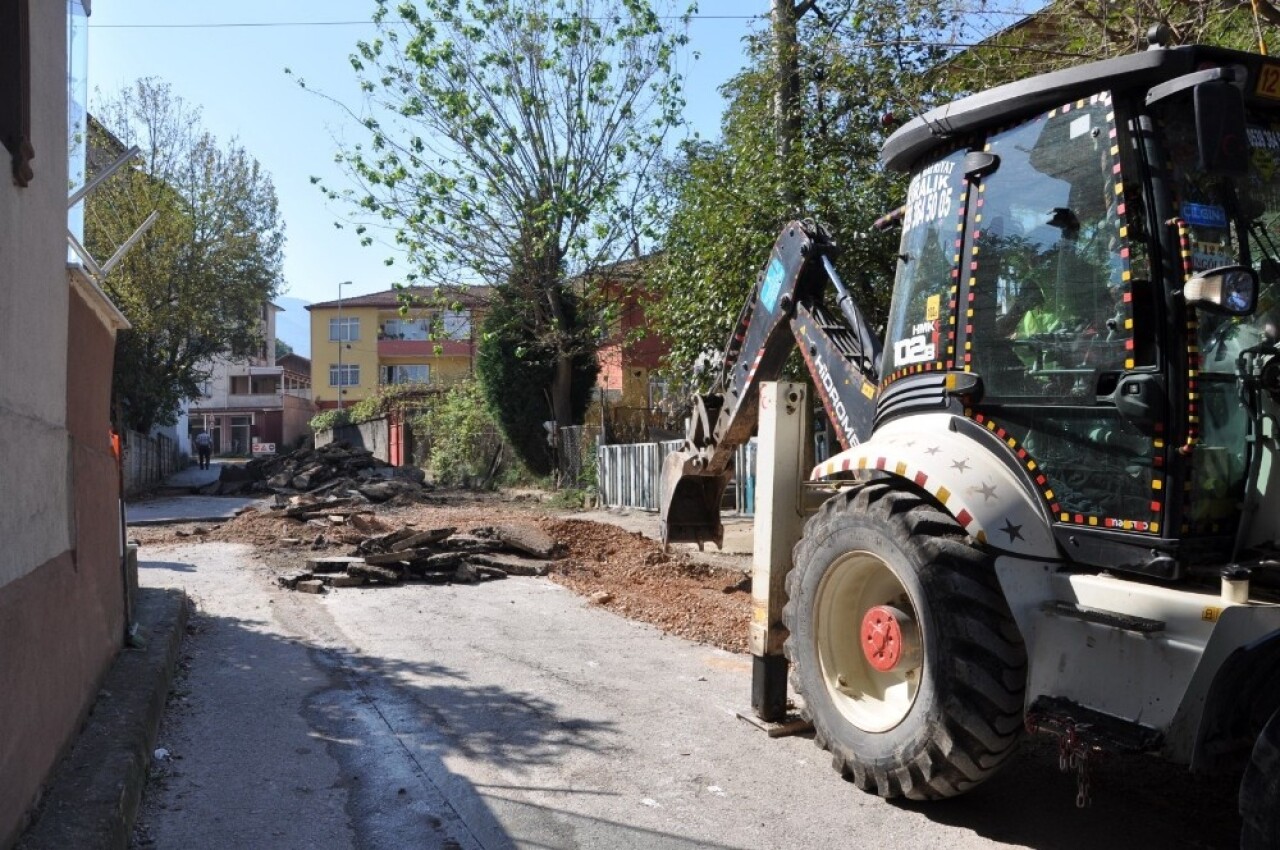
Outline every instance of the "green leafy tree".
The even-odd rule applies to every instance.
[[[935,94],[926,73],[951,52],[958,5],[908,0],[822,2],[823,15],[810,14],[799,19],[795,82],[789,122],[780,121],[773,101],[781,83],[772,32],[756,36],[749,42],[749,66],[725,87],[730,103],[723,118],[721,141],[688,143],[668,170],[665,190],[675,203],[663,240],[663,259],[651,267],[647,284],[661,296],[663,307],[653,318],[672,345],[666,368],[674,376],[687,376],[723,345],[783,224],[798,217],[823,221],[843,249],[835,264],[864,311],[878,324],[883,321],[891,288],[897,237],[872,231],[873,220],[902,203],[906,187],[901,177],[878,167],[879,148],[891,128],[884,123],[887,115],[912,113],[931,105]],[[799,136],[780,145],[779,127],[790,122]]]
[[[561,353],[540,331],[520,288],[513,286],[499,289],[485,318],[476,361],[476,370],[488,406],[517,455],[532,474],[545,476],[552,472],[554,456],[544,424],[551,406],[547,397]],[[586,344],[573,344],[572,349],[569,412],[570,421],[580,421],[589,403],[591,391],[598,373],[596,360]],[[578,319],[578,301],[571,293],[565,293],[564,306],[567,326],[585,329],[585,324]]]
[[[1276,29],[1280,24],[1280,11],[1271,0],[1153,0],[1054,0],[1023,20],[957,56],[938,77],[939,82],[955,92],[974,91],[1027,76],[1146,49],[1149,29],[1156,24],[1166,28],[1170,45],[1203,43],[1256,52],[1261,38],[1276,46]]]
[[[118,335],[113,382],[113,402],[120,425],[147,433],[154,425],[173,424],[181,400],[197,397],[211,357],[244,356],[262,350],[263,305],[279,290],[284,237],[272,181],[242,147],[234,143],[224,146],[199,127],[199,114],[159,80],[142,79],[98,108],[90,132],[91,169],[115,158],[112,154],[135,144],[141,149],[140,161],[115,173],[86,199],[85,244],[95,257],[110,257],[152,211],[159,212],[155,223],[102,282],[103,288],[133,325]]]
[[[648,0],[424,0],[397,3],[377,0],[374,21],[380,25],[379,37],[359,43],[351,62],[367,100],[358,118],[368,132],[367,141],[345,148],[338,157],[355,181],[356,189],[328,192],[331,199],[346,198],[370,219],[358,229],[370,245],[381,229],[412,264],[407,281],[447,285],[477,279],[522,300],[536,348],[551,359],[533,396],[544,417],[567,425],[572,423],[575,363],[590,355],[589,338],[570,318],[568,277],[594,269],[645,237],[651,227],[644,205],[666,130],[677,123],[682,102],[674,60],[685,35],[671,31]],[[530,443],[528,435],[511,435],[518,446]]]
[[[277,337],[275,341],[275,346],[274,357],[277,361],[281,358],[295,353],[293,347],[283,340]]]

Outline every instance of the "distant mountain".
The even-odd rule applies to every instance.
[[[278,297],[272,301],[284,311],[276,314],[276,331],[277,337],[287,343],[297,355],[310,358],[310,315],[304,308],[312,302],[294,297]]]

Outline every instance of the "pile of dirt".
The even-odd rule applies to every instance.
[[[506,498],[501,495],[438,491],[424,501],[396,501],[375,505],[327,507],[301,502],[323,513],[307,518],[287,515],[288,508],[246,511],[232,520],[220,524],[131,527],[129,536],[146,546],[210,540],[244,543],[258,548],[258,558],[277,576],[301,572],[309,558],[328,556],[365,557],[361,541],[404,528],[427,530],[447,527],[483,540],[493,526],[543,533],[556,544],[559,560],[548,562],[548,577],[601,606],[631,619],[654,625],[664,632],[736,652],[745,652],[750,610],[750,584],[743,570],[708,565],[685,553],[664,554],[658,542],[611,525],[552,516],[535,500]]]
[[[549,521],[544,529],[566,547],[566,556],[551,574],[551,578],[600,605],[629,618],[655,625],[664,632],[738,653],[746,651],[750,609],[750,580],[743,572],[708,565],[683,554],[663,553],[661,545],[637,532],[629,532],[610,525],[572,520]]]

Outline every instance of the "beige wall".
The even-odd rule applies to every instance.
[[[347,365],[355,364],[360,366],[360,382],[358,386],[347,387],[343,399],[344,407],[366,397],[376,390],[378,383],[377,335],[378,331],[378,310],[373,308],[345,308],[341,311],[343,319],[358,318],[360,338],[349,343],[342,353],[342,364]],[[338,400],[337,387],[330,386],[330,364],[338,364],[338,343],[329,340],[329,319],[338,317],[337,308],[312,308],[311,313],[311,350],[313,399],[317,407],[327,403],[331,406]]]
[[[465,378],[471,373],[472,365],[467,358],[441,358],[433,362],[432,369],[432,377],[433,383],[453,383]]]
[[[309,422],[316,412],[311,400],[285,394],[283,400],[282,440],[286,445],[277,447],[278,452],[284,453],[289,446],[301,436],[311,434]]]
[[[118,472],[109,441],[109,402],[115,330],[124,320],[92,283],[67,270],[67,3],[48,0],[30,2],[31,107],[34,178],[22,189],[13,184],[7,152],[0,160],[0,365],[0,495],[0,538],[4,543],[0,566],[0,847],[9,846],[21,829],[40,788],[82,724],[108,666],[123,641],[125,621]]]
[[[0,434],[0,493],[4,493],[5,507],[0,512],[0,540],[4,540],[5,556],[0,559],[0,589],[69,549],[69,446],[65,423],[69,288],[66,270],[67,156],[66,3],[34,2],[29,5],[31,34],[32,131],[34,179],[23,189],[13,184],[7,151],[0,147],[0,344]]]

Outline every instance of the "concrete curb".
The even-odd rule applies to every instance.
[[[139,636],[147,642],[142,648],[121,650],[109,670],[89,716],[67,756],[57,768],[29,830],[17,841],[17,850],[50,850],[75,847],[84,850],[126,849],[146,779],[158,730],[186,627],[190,602],[181,590],[141,588],[138,595],[136,613]]]

